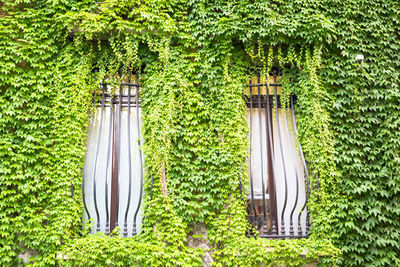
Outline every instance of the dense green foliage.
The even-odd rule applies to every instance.
[[[333,1],[326,13],[330,17],[335,18],[340,37],[330,48],[330,55],[326,60],[326,70],[321,75],[329,86],[329,92],[332,98],[332,125],[336,135],[337,164],[343,175],[339,188],[347,197],[338,203],[337,208],[340,212],[335,220],[336,237],[344,254],[344,264],[388,266],[398,266],[400,262],[400,163],[400,97],[400,8],[400,1],[353,1],[344,7],[340,1]],[[364,54],[366,61],[363,72],[358,72],[354,62],[354,54]]]
[[[385,266],[400,264],[400,89],[399,1],[395,0],[323,1],[236,1],[132,0],[96,2],[92,1],[25,0],[1,3],[0,22],[0,247],[0,265],[16,265],[18,254],[27,251],[34,255],[31,259],[36,265],[135,265],[201,265],[203,250],[187,246],[187,235],[210,244],[215,265],[253,266],[258,262],[294,265],[315,261],[319,256],[328,264]],[[312,183],[318,177],[321,189],[313,192],[311,202],[312,236],[305,240],[276,240],[248,239],[244,196],[239,193],[239,178],[247,179],[246,161],[248,146],[243,87],[252,65],[266,74],[274,66],[281,66],[285,94],[292,92],[298,96],[299,138],[312,171]],[[124,73],[137,69],[141,74],[146,165],[145,172],[148,193],[150,173],[155,177],[153,199],[145,194],[145,220],[141,234],[134,238],[109,237],[102,235],[88,235],[80,229],[82,214],[80,187],[92,93],[106,74],[114,77],[120,69]],[[365,56],[364,70],[359,71],[354,56],[361,53]],[[192,235],[199,225],[205,225],[208,236]],[[165,170],[166,184],[160,178]],[[92,73],[93,67],[98,67],[100,72]],[[332,243],[342,251],[340,255]]]

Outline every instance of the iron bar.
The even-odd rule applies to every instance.
[[[293,239],[294,237],[297,238],[308,238],[308,235],[298,235],[294,236],[290,235],[274,234],[276,235],[271,234],[273,235],[260,235],[261,238],[265,238],[278,239],[284,239],[288,238],[289,239]]]
[[[291,211],[290,216],[290,222],[289,220],[290,226],[289,233],[290,235],[294,235],[293,220],[293,215],[296,208],[297,207],[299,190],[299,181],[297,169],[296,164],[296,162],[293,163],[294,167],[296,182],[296,191],[295,202]],[[285,108],[284,113],[284,115],[286,130],[289,142],[289,145],[291,149],[295,152],[295,150],[291,141],[288,124],[287,117],[287,113]]]
[[[252,144],[252,118],[253,106],[253,102],[250,102],[250,113],[249,117],[250,121],[250,137],[249,135],[250,141],[250,145],[249,149],[250,151],[249,155],[250,169],[249,169],[251,188],[251,203],[253,208],[254,216],[254,223],[257,224],[257,213],[256,211],[254,198],[253,179],[251,167],[252,165],[252,148],[251,150]],[[250,96],[252,99],[252,88],[250,88]]]
[[[108,93],[106,93],[104,97],[105,97],[105,105],[110,106],[110,103],[112,99],[114,102],[114,104],[120,104],[120,100],[122,102],[122,106],[127,108],[128,104],[128,102],[130,106],[136,106],[136,102],[135,102],[129,103],[128,98],[128,95],[123,94],[120,99],[113,99],[114,96],[112,94]],[[100,102],[96,102],[96,106],[100,107],[101,106],[101,102],[99,101]],[[140,107],[141,101],[139,98],[138,104]],[[126,86],[125,82],[120,85],[122,86]]]
[[[309,177],[307,168],[302,148],[300,142],[298,142],[299,149],[306,177],[307,184],[306,189],[306,198],[303,206],[298,216],[298,234],[301,235],[302,233],[302,229],[300,221],[301,217],[302,214],[306,207],[308,201],[310,189],[309,186]],[[296,136],[297,136],[297,129],[295,116],[294,111],[294,100],[292,95],[290,98],[292,112],[292,116],[294,128]],[[306,219],[306,235],[308,232],[308,214],[307,212]]]
[[[136,90],[136,106],[137,124],[138,144],[139,153],[140,165],[140,191],[137,208],[134,215],[133,228],[133,235],[137,235],[136,225],[136,221],[137,217],[141,204],[142,197],[143,183],[143,163],[141,146],[140,137],[141,139],[140,132],[140,122],[139,107],[138,103],[139,99],[139,88],[137,85]]]
[[[118,136],[119,134],[118,141],[118,154],[121,155],[121,125],[122,105],[122,85],[120,85],[119,88],[119,100],[120,100],[118,104],[119,109],[117,110],[119,111],[118,116]],[[119,174],[118,176],[118,181],[117,200],[117,204],[116,221],[116,226],[120,225],[119,224],[118,219],[119,221],[119,201],[120,195],[119,197],[120,192],[119,179]],[[118,163],[118,168],[120,171],[121,167],[121,159],[119,156]]]
[[[128,105],[127,110],[128,115],[127,122],[128,143],[128,170],[129,174],[128,175],[129,183],[128,198],[127,203],[124,220],[124,230],[123,235],[126,237],[128,234],[128,227],[127,222],[128,212],[130,207],[131,195],[132,187],[131,166],[131,152],[130,131],[130,105]],[[130,103],[131,88],[129,84],[130,82],[130,77],[128,77],[128,103]]]
[[[268,97],[266,95],[262,95],[260,96],[261,100],[261,106],[262,108],[266,108],[266,103],[267,99],[266,98],[270,98],[267,100],[271,103],[274,102],[275,97],[273,96],[275,95],[268,95]],[[247,107],[249,107],[250,103],[253,103],[253,105],[258,105],[258,96],[256,95],[254,95],[250,97],[246,96],[244,96],[244,98],[246,102]],[[279,94],[277,97],[276,105],[280,108],[282,107],[281,102],[281,98]]]
[[[275,180],[276,175],[275,174],[275,170],[274,147],[273,139],[272,120],[272,107],[270,104],[270,98],[266,97],[267,124],[268,134],[268,144],[267,148],[269,153],[269,166],[268,171],[269,169],[269,174],[270,195],[271,217],[272,217],[271,224],[271,231],[272,235],[278,235],[278,229],[277,225],[278,221],[277,212],[276,189]],[[267,94],[269,97],[269,88],[267,85]]]
[[[112,173],[111,190],[111,194],[110,217],[110,233],[114,230],[117,224],[118,212],[118,187],[119,165],[119,129],[118,131],[119,120],[117,116],[116,117],[118,111],[115,107],[113,112],[115,113],[113,124],[113,134],[112,157]],[[116,99],[116,96],[113,97]],[[113,103],[114,105],[114,100]]]
[[[260,86],[258,86],[258,104],[259,124],[260,144],[260,152],[261,172],[262,192],[262,196],[263,204],[262,202],[263,210],[263,233],[265,234],[267,233],[266,216],[265,197],[265,187],[264,183],[263,156],[263,151],[262,146],[263,148],[262,141],[262,129],[261,124],[262,126],[261,111],[261,95]],[[257,78],[259,84],[260,82],[260,73],[258,73]]]
[[[83,172],[82,179],[82,183],[81,188],[82,186],[82,197],[85,211],[89,220],[90,216],[91,217],[88,210],[86,202],[85,193],[85,179],[86,181],[85,173],[85,169],[87,165],[88,153],[88,149],[87,149],[85,157]],[[95,110],[95,108],[92,112],[91,121],[91,128],[89,137],[88,146],[90,145],[93,135],[94,124]],[[93,109],[95,106],[96,98],[96,94],[93,94]]]
[[[128,83],[126,83],[122,82],[121,85],[135,87],[140,87],[141,85],[137,83],[131,83],[129,80]],[[107,83],[102,83],[102,85],[118,85],[118,83],[110,82],[109,83],[105,82]],[[130,78],[129,76],[128,78]]]
[[[108,234],[109,234],[110,230],[110,219],[108,205],[108,189],[109,185],[108,180],[108,173],[110,158],[110,149],[112,145],[111,140],[112,142],[112,133],[113,127],[112,129],[113,121],[113,111],[114,110],[110,109],[110,114],[109,133],[108,139],[107,156],[105,185],[105,202],[106,216],[105,233]]]
[[[284,202],[281,215],[281,235],[285,235],[285,231],[284,214],[286,209],[288,193],[287,190],[287,185],[286,168],[283,153],[282,139],[280,129],[279,117],[278,108],[276,104],[275,106],[276,116],[276,120],[278,132],[278,137],[279,141],[281,158],[283,166],[283,170],[285,185],[285,195]],[[277,102],[277,86],[274,86],[274,91],[275,99]],[[276,70],[273,75],[274,81],[276,84]]]
[[[263,83],[257,82],[259,83],[253,84],[250,83],[245,85],[248,87],[267,87],[268,89],[268,86],[282,86],[281,84],[273,83]]]
[[[100,115],[99,135],[98,137],[96,151],[94,166],[93,181],[93,183],[94,205],[96,214],[97,222],[97,231],[100,231],[100,217],[98,209],[97,198],[97,187],[96,180],[97,166],[98,158],[100,147],[100,143],[102,135],[102,130],[104,111],[104,101],[105,85],[103,85],[102,90],[102,103]]]

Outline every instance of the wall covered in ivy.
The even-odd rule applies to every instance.
[[[207,263],[222,266],[253,266],[260,262],[296,266],[319,259],[324,265],[361,266],[400,266],[400,15],[400,2],[393,0],[315,1],[267,1],[136,0],[107,1],[19,0],[0,2],[0,265],[15,266],[20,260],[17,255],[30,254],[30,264],[40,265],[97,266],[112,264],[116,266],[200,266]],[[265,74],[273,67],[281,67],[284,94],[297,94],[299,138],[312,171],[312,183],[318,176],[320,188],[312,194],[310,204],[312,228],[310,238],[301,240],[280,240],[250,239],[244,235],[249,227],[246,217],[245,198],[239,191],[239,179],[247,180],[246,160],[248,148],[248,132],[243,99],[243,88],[251,66]],[[142,97],[145,164],[145,221],[140,235],[133,238],[109,237],[101,234],[91,235],[81,229],[83,210],[80,190],[91,107],[91,95],[106,75],[115,77],[133,70],[139,71],[143,88]],[[148,197],[150,174],[154,177],[153,198]],[[207,248],[189,245],[188,237],[205,244]],[[364,54],[365,61],[360,72],[356,54]],[[204,228],[206,233],[197,233]]]

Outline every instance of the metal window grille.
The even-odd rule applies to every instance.
[[[95,227],[90,231],[103,232],[107,234],[113,231],[116,226],[120,226],[122,235],[126,237],[136,235],[139,230],[143,218],[141,210],[143,185],[143,164],[144,158],[141,148],[141,139],[140,130],[141,126],[140,93],[141,87],[138,83],[138,75],[132,75],[124,80],[121,84],[117,85],[105,82],[93,95],[93,110],[91,119],[89,139],[83,174],[82,188],[83,200],[85,211],[85,219],[91,219]]]
[[[250,181],[250,189],[247,196],[247,204],[248,218],[260,237],[271,238],[303,238],[308,236],[309,228],[309,216],[307,210],[307,203],[310,191],[308,174],[305,160],[300,144],[296,144],[296,136],[297,132],[294,108],[295,97],[290,95],[290,107],[286,110],[281,108],[280,93],[281,88],[277,71],[275,69],[271,77],[261,77],[259,72],[246,86],[249,94],[244,97],[248,108],[248,121],[250,129],[249,137],[250,141],[249,158],[248,162]]]

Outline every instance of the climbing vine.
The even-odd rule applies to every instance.
[[[21,261],[18,256],[27,254],[30,264],[80,266],[116,265],[195,266],[210,264],[217,266],[253,266],[259,263],[294,266],[317,261],[327,265],[399,265],[400,168],[399,17],[400,10],[398,1],[351,1],[345,4],[337,0],[315,1],[242,1],[160,0],[85,1],[29,0],[1,2],[0,22],[0,169],[0,265],[12,266]],[[255,70],[267,75],[274,67],[282,70],[282,104],[287,108],[290,94],[297,95],[298,136],[309,165],[312,193],[310,197],[311,237],[303,240],[269,240],[246,237],[250,226],[246,218],[246,197],[238,188],[246,192],[247,180],[248,127],[245,115],[244,84]],[[85,154],[92,92],[107,75],[118,84],[123,76],[133,71],[140,73],[142,105],[145,166],[144,222],[140,235],[131,238],[90,234],[82,227],[81,173]],[[366,59],[362,71],[353,56],[362,53]],[[151,199],[149,193],[151,176],[154,180]]]

